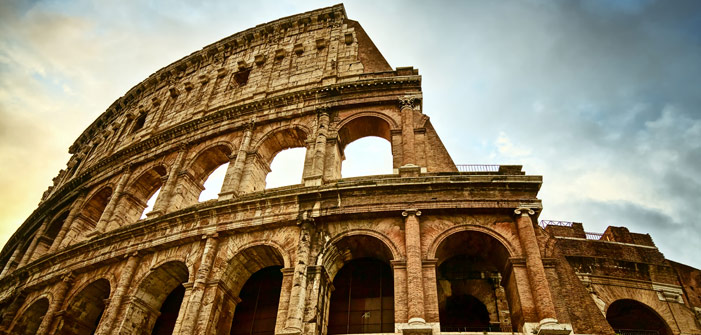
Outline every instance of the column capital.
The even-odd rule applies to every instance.
[[[74,280],[75,276],[74,276],[73,272],[68,272],[70,273],[65,274],[61,279],[62,282],[66,283],[70,283]]]
[[[256,119],[257,118],[253,117],[249,119],[245,127],[245,128],[247,131],[251,131],[253,130],[255,126]]]
[[[534,213],[536,212],[532,209],[527,207],[520,207],[514,210],[515,215],[519,215],[525,217],[536,214]]]
[[[408,109],[413,109],[414,106],[420,102],[420,97],[415,95],[409,95],[407,96],[399,97],[398,100],[399,100],[399,104],[401,109],[410,108]]]
[[[216,233],[207,234],[203,234],[201,237],[201,239],[205,240],[211,238],[217,238],[219,236],[218,232],[214,232]]]
[[[409,209],[405,209],[402,213],[402,216],[406,217],[411,216],[419,216],[422,214],[420,210],[413,208]]]
[[[319,116],[325,115],[328,116],[331,108],[327,105],[323,105],[323,106],[316,107],[315,110],[316,114]]]

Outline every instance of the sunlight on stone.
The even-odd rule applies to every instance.
[[[302,184],[302,176],[306,151],[306,148],[300,148],[293,148],[284,150],[278,153],[274,158],[270,166],[271,171],[266,178],[266,189],[298,184]]]
[[[393,173],[391,144],[386,140],[379,137],[370,136],[359,139],[347,145],[344,151],[345,155],[345,159],[342,164],[342,169],[341,173],[343,178],[372,175],[391,174]]]
[[[161,188],[159,188],[151,197],[147,202],[147,206],[144,210],[140,218],[141,219],[142,219],[146,218],[146,214],[152,211],[157,198],[160,192]]]
[[[198,200],[201,202],[213,199],[217,199],[222,187],[224,178],[228,167],[230,163],[225,163],[217,168],[211,173],[207,179],[204,184],[204,189],[201,193]]]

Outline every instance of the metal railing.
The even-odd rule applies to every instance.
[[[585,232],[586,238],[586,239],[591,240],[599,240],[602,238],[603,234],[601,233]]]
[[[499,170],[500,165],[477,164],[456,164],[456,166],[459,172],[498,172]]]
[[[574,222],[568,221],[567,221],[547,220],[542,220],[539,222],[540,228],[541,226],[544,230],[547,226],[551,225],[554,226],[559,226],[572,227],[573,223]]]
[[[660,335],[659,331],[655,330],[643,330],[623,329],[616,329],[614,330],[617,335]]]

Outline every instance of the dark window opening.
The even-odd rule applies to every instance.
[[[625,299],[616,301],[607,309],[606,318],[608,322],[617,334],[632,335],[672,335],[671,331],[663,319],[649,307],[634,300]]]
[[[234,73],[234,79],[236,82],[238,86],[242,86],[246,85],[250,74],[251,70],[250,68],[244,68]]]
[[[244,285],[239,296],[241,300],[236,307],[230,333],[232,335],[274,335],[279,301],[282,284],[282,276],[281,267],[277,266],[273,266],[264,268],[253,274]]]
[[[444,309],[440,314],[440,323],[442,332],[467,332],[492,331],[501,331],[496,327],[490,330],[490,323],[489,314],[485,305],[472,295],[454,295],[447,298]]]
[[[134,133],[139,130],[143,128],[145,124],[147,114],[145,113],[143,113],[137,118],[132,129],[131,133]]]
[[[152,333],[152,335],[169,335],[173,332],[175,325],[183,299],[185,291],[185,287],[181,284],[176,287],[168,296],[160,308],[160,314],[155,323]]]
[[[331,295],[328,328],[328,334],[386,333],[394,333],[393,279],[391,270],[388,265],[378,260],[370,258],[361,258],[348,263],[338,272],[333,281],[335,289]]]

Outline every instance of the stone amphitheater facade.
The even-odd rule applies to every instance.
[[[588,237],[579,223],[552,222],[538,226],[540,176],[526,175],[518,165],[460,172],[422,109],[421,76],[411,67],[392,69],[358,23],[347,18],[342,4],[265,23],[216,42],[154,73],[112,104],[70,147],[71,158],[37,206],[0,253],[0,334],[235,334],[239,335],[397,333],[426,335],[434,333],[613,334],[700,334],[701,271],[665,259],[647,235],[631,233],[623,227],[610,227],[602,236]],[[394,174],[352,178],[340,178],[345,146],[365,136],[380,136],[391,143]],[[306,147],[301,184],[267,190],[264,183],[274,156],[283,149]],[[197,199],[210,172],[229,162],[219,199],[201,202]],[[148,199],[160,189],[153,211],[140,220]]]

